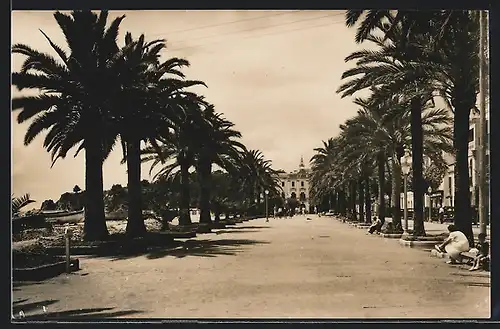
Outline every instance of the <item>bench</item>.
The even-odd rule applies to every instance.
[[[467,252],[463,252],[459,254],[462,258],[463,261],[465,259],[467,264],[472,264],[477,255],[478,254]],[[488,270],[489,272],[490,266],[490,256],[488,255],[485,263],[483,263],[483,270]]]

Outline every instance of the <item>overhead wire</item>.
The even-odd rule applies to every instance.
[[[182,33],[187,32],[204,29],[228,25],[254,20],[273,17],[285,15],[293,13],[300,11],[301,10],[289,10],[291,11],[282,12],[275,14],[263,16],[253,17],[243,19],[232,21],[208,25],[193,27],[194,28],[185,29],[170,31],[163,33],[152,34],[152,36],[156,36],[163,35],[166,33],[170,34],[177,33]]]
[[[251,35],[242,37],[235,41],[238,41],[253,38],[258,38],[267,36],[278,35],[291,32],[298,31],[306,30],[334,25],[337,24],[344,24],[344,20],[338,21],[329,22],[325,24],[320,24],[312,26],[295,28],[296,29],[291,29],[283,31],[272,32],[263,34]],[[166,48],[165,50],[169,52],[173,52],[178,51],[194,48],[198,48],[203,47],[210,45],[222,44],[230,42],[234,42],[234,40],[221,40],[223,41],[216,42],[204,43],[196,45],[183,47]]]
[[[207,39],[214,38],[218,38],[222,37],[226,35],[236,34],[244,32],[250,32],[258,30],[263,30],[275,27],[278,27],[312,20],[339,16],[344,14],[342,13],[338,13],[334,14],[331,14],[320,16],[311,17],[304,19],[281,23],[279,24],[269,25],[261,27],[256,27],[248,29],[233,31],[226,33],[220,33],[202,37],[190,39],[189,41],[194,41]],[[150,34],[149,36],[158,37],[166,34]],[[182,30],[182,32],[187,31],[192,29]],[[270,15],[266,17],[276,16],[278,15]],[[259,18],[265,18],[264,16]],[[238,21],[234,21],[235,24]],[[222,25],[221,23],[217,25]]]

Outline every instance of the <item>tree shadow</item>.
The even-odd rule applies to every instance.
[[[490,288],[491,286],[489,282],[461,282],[461,284],[471,287],[483,287]]]
[[[150,252],[147,256],[148,259],[156,259],[168,256],[171,256],[177,258],[183,258],[188,256],[209,257],[214,257],[222,255],[234,255],[245,250],[241,246],[264,244],[268,244],[270,242],[264,241],[241,239],[222,239],[220,240],[188,240],[179,248],[172,250],[161,249]]]
[[[43,282],[35,281],[14,281],[16,282],[12,282],[12,290],[15,291],[19,291],[21,290],[20,287],[31,285],[38,285],[42,283]]]
[[[272,228],[269,226],[231,226],[230,229],[233,230],[244,230],[249,229],[253,230],[255,229],[259,229]]]
[[[162,248],[162,247],[153,248],[145,252],[140,252],[132,254],[111,256],[111,261],[124,260],[145,255],[146,255],[147,259],[157,259],[170,256],[170,257],[183,258],[188,256],[205,257],[214,257],[224,255],[235,255],[240,252],[244,251],[243,246],[263,244],[267,244],[270,242],[264,241],[241,239],[199,240],[190,239],[179,243],[177,247]]]
[[[84,319],[95,318],[93,319],[111,318],[121,316],[126,316],[134,314],[143,313],[143,311],[137,310],[116,311],[110,312],[113,308],[105,307],[107,308],[90,308],[70,310],[66,311],[50,312],[42,313],[44,314],[28,315],[21,319],[15,319],[19,322],[40,321],[48,320],[47,321],[56,319],[59,320],[69,320]]]
[[[23,303],[29,300],[27,299],[20,299],[22,300],[14,301],[13,300],[13,305],[20,304],[18,303]]]
[[[451,275],[455,276],[468,277],[485,278],[489,278],[491,277],[487,274],[479,274],[482,272],[468,272],[466,273],[451,273]]]
[[[217,235],[231,233],[257,233],[261,231],[257,230],[235,230],[231,229],[227,230],[221,229],[223,230],[217,230],[212,233],[215,233]]]
[[[37,309],[42,309],[44,305],[45,306],[51,305],[56,303],[59,301],[57,300],[46,300],[37,302],[25,303],[28,299],[26,299],[21,301],[15,302],[13,303],[13,307],[12,309],[14,314],[16,314],[22,311],[22,312],[27,313]]]

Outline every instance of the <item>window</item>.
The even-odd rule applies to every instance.
[[[301,187],[304,187],[304,181],[301,181]]]
[[[295,183],[296,182],[292,181],[292,187],[295,187]]]
[[[450,175],[448,178],[448,189],[451,195],[452,189],[452,178]]]
[[[282,185],[283,188],[285,186],[285,182],[282,182],[281,186]]]
[[[469,143],[474,141],[474,128],[471,128],[469,131],[468,141]]]

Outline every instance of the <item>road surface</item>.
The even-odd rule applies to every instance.
[[[144,255],[125,258],[80,258],[82,270],[70,275],[63,275],[37,284],[15,284],[13,296],[15,316],[21,310],[27,315],[41,313],[44,305],[49,316],[161,318],[215,317],[230,318],[309,318],[372,318],[383,317],[439,318],[490,317],[490,279],[482,273],[466,271],[465,267],[447,265],[442,259],[430,258],[429,252],[400,246],[397,241],[368,235],[364,230],[357,229],[331,218],[308,215],[311,220],[306,220],[306,216],[297,216],[292,219],[271,219],[269,223],[262,219],[254,220],[210,234],[203,234],[188,242],[183,249],[157,251]]]

